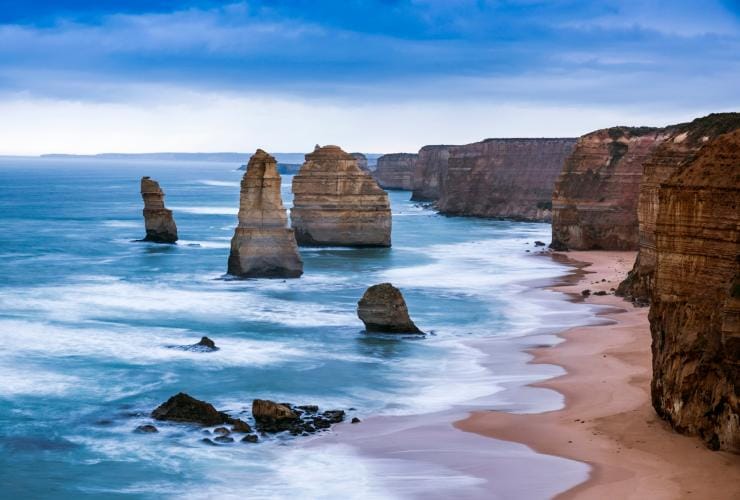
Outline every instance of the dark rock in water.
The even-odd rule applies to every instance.
[[[583,297],[587,297],[591,295],[591,291],[588,289],[586,289],[582,291],[581,294]]]
[[[546,244],[544,242],[540,241],[536,241],[535,240],[534,245],[538,247],[542,246],[546,246]]]
[[[214,439],[215,442],[222,443],[233,443],[234,439],[233,438],[229,436],[222,435],[215,438]]]
[[[297,406],[294,408],[298,409],[311,413],[315,413],[319,411],[319,407],[316,405],[303,405],[301,406]]]
[[[593,293],[593,295],[598,296],[603,296],[607,295],[607,292],[605,291],[597,291]]]
[[[151,417],[160,420],[164,420],[194,423],[209,426],[230,423],[234,420],[225,413],[217,411],[211,404],[194,398],[184,393],[178,393],[153,411]]]
[[[185,350],[197,352],[214,352],[220,349],[216,346],[214,341],[207,337],[202,337],[200,341],[195,344],[182,347],[178,347]]]
[[[252,431],[251,427],[245,422],[239,419],[234,419],[232,422],[232,432],[249,433]]]
[[[257,443],[258,441],[258,436],[254,434],[248,434],[243,439],[242,437],[241,442],[250,443]]]
[[[147,425],[142,425],[138,426],[135,430],[135,432],[140,433],[157,433],[159,432],[157,428],[153,425],[149,424],[145,424]]]
[[[359,418],[355,417],[353,417],[351,421],[352,424],[360,423],[362,421]]]
[[[213,350],[217,349],[217,348],[214,341],[213,341],[209,338],[204,336],[201,339],[196,345],[196,346],[200,346],[208,348]]]
[[[344,410],[329,410],[319,414],[319,406],[312,405],[294,406],[288,403],[277,403],[267,400],[253,400],[253,414],[259,431],[265,433],[275,433],[287,431],[294,435],[300,435],[304,433],[313,433],[321,429],[328,429],[333,424],[344,421],[345,414]]]
[[[424,334],[410,319],[405,301],[400,291],[390,283],[382,283],[368,288],[358,303],[357,315],[364,323],[367,331],[372,332],[399,333],[415,333]]]
[[[331,423],[339,423],[343,421],[346,413],[342,410],[329,410],[331,411],[326,411],[321,414],[325,419]]]
[[[200,440],[203,443],[212,446],[216,446],[216,443],[212,440],[208,438],[204,438]]]
[[[231,431],[225,427],[219,427],[213,430],[214,435],[215,434],[220,435],[227,435],[231,433]]]

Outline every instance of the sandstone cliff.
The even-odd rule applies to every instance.
[[[306,161],[293,180],[294,206],[291,212],[291,221],[298,243],[302,245],[333,246],[391,246],[391,214],[388,196],[370,175],[359,168],[355,159],[337,146],[317,147],[314,152],[306,155]]]
[[[450,146],[442,145],[429,145],[421,148],[418,154],[413,174],[412,183],[412,193],[411,200],[416,201],[436,201],[439,197],[447,172],[449,153]]]
[[[563,138],[536,139],[490,139],[467,145],[450,147],[445,176],[439,191],[438,208],[443,214],[515,219],[519,220],[542,221],[550,220],[550,206],[553,187],[565,159],[573,150],[575,139]]]
[[[357,162],[358,167],[362,170],[369,172],[371,171],[369,167],[368,159],[363,153],[359,153],[355,152],[350,154]]]
[[[141,178],[141,193],[144,203],[143,215],[145,220],[146,235],[143,241],[149,241],[159,243],[174,243],[178,240],[177,228],[171,210],[165,208],[164,201],[164,193],[157,182],[146,176]]]
[[[689,123],[677,125],[670,128],[670,134],[655,150],[650,158],[644,163],[643,176],[639,191],[638,213],[639,227],[639,251],[635,265],[628,277],[619,287],[617,293],[631,298],[637,302],[645,303],[650,299],[656,263],[655,242],[655,227],[659,206],[659,192],[660,184],[693,160],[698,151],[709,141],[724,133],[740,128],[740,113],[718,113],[699,118]]]
[[[614,127],[593,132],[579,138],[573,154],[565,161],[562,172],[558,178],[553,195],[552,248],[559,250],[571,249],[578,250],[602,249],[607,250],[632,250],[638,248],[638,225],[637,212],[638,198],[644,163],[652,153],[670,134],[670,129],[663,129],[644,127]]]
[[[413,178],[416,162],[418,155],[409,153],[397,153],[393,154],[387,154],[378,158],[377,165],[374,175],[380,186],[386,189],[396,189],[409,190],[413,189]]]
[[[653,361],[652,398],[656,411],[679,431],[699,435],[711,448],[740,452],[740,257],[740,128],[708,142],[687,163],[683,160],[695,141],[704,142],[708,129],[701,127],[699,135],[692,135],[692,129],[685,129],[672,139],[650,169],[671,168],[674,173],[659,185],[652,243],[656,258],[650,315]],[[699,131],[694,122],[693,132]]]
[[[303,271],[303,266],[292,229],[287,228],[287,215],[281,199],[281,179],[275,158],[259,148],[250,159],[241,183],[240,207],[238,215],[238,224],[231,242],[231,250],[228,262],[228,273],[239,277],[255,277],[286,278],[299,277]]]

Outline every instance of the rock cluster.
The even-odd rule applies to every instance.
[[[435,201],[439,198],[447,172],[448,160],[450,155],[449,150],[452,146],[442,145],[429,145],[421,148],[418,153],[413,173],[411,201]]]
[[[287,215],[281,199],[281,177],[277,170],[277,162],[273,157],[259,148],[250,159],[241,183],[240,207],[238,217],[239,222],[231,242],[231,250],[228,262],[228,273],[235,276],[250,278],[298,278],[303,272],[303,266],[292,229],[287,228]]]
[[[357,313],[359,318],[364,322],[367,332],[402,333],[423,333],[410,319],[406,303],[400,291],[390,283],[381,283],[368,288],[358,303]]]
[[[549,221],[551,217],[551,199],[556,178],[561,172],[563,163],[573,150],[576,140],[569,138],[538,138],[534,139],[490,139],[462,146],[450,147],[445,177],[440,186],[437,206],[440,212],[445,214],[533,221]]]
[[[740,129],[706,140],[708,130],[703,128],[696,137],[689,128],[673,137],[646,173],[652,177],[646,197],[655,197],[652,207],[656,211],[652,238],[647,242],[654,245],[654,276],[650,285],[651,299],[650,319],[653,357],[652,401],[657,413],[679,431],[700,436],[713,449],[740,452],[740,251]],[[697,140],[704,145],[687,161],[683,161]],[[673,171],[672,176],[654,172],[661,169]]]
[[[413,189],[413,177],[418,155],[407,153],[395,153],[380,156],[377,161],[377,166],[374,175],[381,187],[385,189],[394,189],[409,190]]]
[[[643,171],[643,164],[657,147],[670,135],[670,129],[642,127],[615,127],[590,133],[579,138],[574,151],[567,159],[557,180],[552,198],[552,248],[559,250],[589,250],[593,249],[616,250],[632,250],[638,248],[638,222],[637,215],[638,197]]]
[[[145,220],[146,235],[143,241],[148,241],[158,243],[175,243],[178,239],[177,228],[171,210],[165,208],[164,201],[164,193],[157,182],[146,176],[141,178],[141,193],[144,203],[143,215]]]
[[[334,424],[342,422],[346,413],[342,410],[331,410],[320,412],[318,406],[313,405],[295,406],[288,403],[278,403],[267,400],[254,399],[252,407],[252,412],[257,428],[260,432],[267,433],[289,432],[293,435],[308,434],[329,428]]]
[[[210,404],[192,397],[184,393],[179,393],[152,411],[151,417],[157,420],[192,423],[207,426],[230,424],[234,425],[236,429],[241,429],[241,432],[251,432],[251,429],[247,423],[241,420],[233,418],[224,412],[219,412]]]
[[[298,244],[310,246],[368,246],[387,247],[391,245],[391,214],[388,196],[370,175],[359,168],[355,159],[337,146],[316,147],[313,153],[307,154],[305,162],[293,180],[294,205],[291,211],[291,222]]]

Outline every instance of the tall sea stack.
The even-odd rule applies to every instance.
[[[164,201],[164,193],[157,182],[146,176],[141,178],[141,193],[144,203],[143,215],[145,220],[146,235],[143,241],[172,244],[178,240],[177,228],[171,210],[165,208]]]
[[[651,290],[650,320],[653,358],[652,401],[657,413],[679,431],[700,436],[712,448],[740,453],[740,139],[740,129],[708,141],[691,160],[673,168],[674,173],[658,185],[655,194],[657,201],[653,236],[655,267]],[[677,135],[678,144],[693,140],[690,133]],[[663,165],[662,161],[673,147],[669,147],[655,165]],[[699,137],[707,137],[705,128]]]
[[[238,217],[239,222],[231,242],[231,251],[228,262],[228,273],[235,276],[250,278],[297,278],[303,273],[303,266],[292,229],[287,228],[287,215],[281,199],[281,179],[275,158],[259,148],[250,159],[241,183],[240,206]]]
[[[391,245],[391,214],[388,196],[370,175],[358,167],[356,159],[337,146],[316,147],[313,152],[305,156],[306,160],[293,180],[294,205],[291,211],[291,222],[299,245],[326,246],[387,247]]]

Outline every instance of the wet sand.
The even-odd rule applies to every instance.
[[[527,415],[495,411],[479,411],[455,423],[456,428],[472,433],[525,444],[540,453],[568,458],[589,464],[591,468],[588,480],[560,494],[557,498],[710,499],[740,499],[740,456],[708,450],[699,439],[678,434],[655,415],[650,403],[651,342],[646,308],[636,308],[614,295],[592,296],[586,302],[611,307],[603,316],[609,324],[574,328],[562,334],[565,342],[557,346],[531,349],[534,364],[556,364],[566,369],[565,375],[532,385],[557,391],[565,396],[565,407],[560,410]],[[634,262],[634,252],[569,252],[567,256],[575,266],[586,271],[577,273],[577,283],[558,287],[560,291],[579,295],[583,289],[610,291],[621,281]]]

